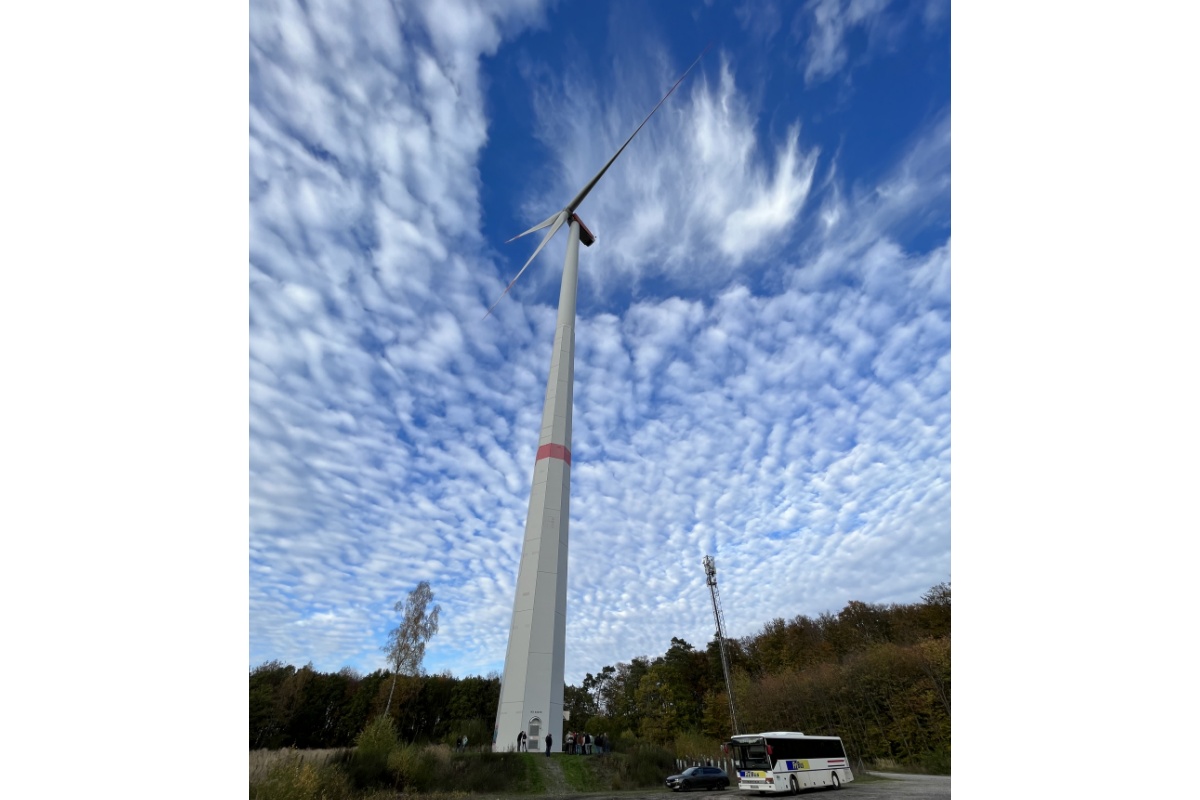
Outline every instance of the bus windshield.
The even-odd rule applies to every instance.
[[[735,767],[740,770],[771,770],[772,766],[765,742],[761,740],[754,743],[730,742]]]

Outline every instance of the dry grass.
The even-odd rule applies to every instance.
[[[340,754],[344,752],[342,748],[305,750],[290,748],[275,750],[267,750],[263,749],[249,751],[249,784],[255,784],[265,780],[271,768],[280,763],[291,761],[298,761],[302,763],[311,763],[318,767],[328,765]]]

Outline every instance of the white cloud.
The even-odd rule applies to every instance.
[[[715,84],[698,72],[689,78],[642,130],[581,206],[579,213],[603,243],[603,267],[580,271],[587,291],[611,292],[657,278],[679,284],[720,286],[748,259],[778,245],[800,218],[811,188],[820,151],[802,146],[799,123],[791,124],[783,140],[766,146],[756,132],[755,113],[737,86],[731,65],[722,58]],[[540,219],[564,204],[603,166],[677,76],[678,65],[663,64],[656,84],[645,75],[620,75],[608,95],[597,97],[572,84],[574,76],[567,76],[565,86],[543,85],[535,96],[544,139],[560,165],[549,185],[539,188],[538,199],[528,204],[527,217]]]
[[[577,322],[567,679],[638,654],[660,654],[675,634],[701,645],[712,634],[700,558],[717,556],[730,631],[745,636],[770,618],[839,608],[849,599],[908,601],[949,574],[949,246],[907,254],[895,236],[947,193],[949,123],[940,121],[879,187],[823,186],[819,204],[809,199],[820,154],[794,119],[778,141],[763,134],[729,63],[721,62],[711,83],[699,75],[659,112],[580,210],[602,239],[585,257],[583,291],[613,291],[626,284],[705,285],[703,300],[647,290],[627,307],[582,312]],[[478,159],[488,137],[478,60],[523,26],[538,24],[535,7],[438,13],[429,5],[310,3],[309,11],[263,2],[251,11],[250,479],[251,662],[279,658],[324,669],[377,667],[393,604],[421,580],[430,580],[444,614],[427,656],[430,669],[483,674],[503,660],[554,325],[554,308],[513,297],[485,322],[482,313],[503,287],[498,268],[481,260]],[[562,168],[532,186],[531,217],[542,218],[566,202],[624,139],[679,69],[662,57],[651,74],[623,77],[584,107],[559,85],[542,85],[565,103],[535,97],[542,133]],[[766,253],[786,278],[768,292],[749,279]],[[798,235],[805,212],[826,218],[815,237]],[[530,270],[533,283],[557,281],[558,269]],[[866,565],[888,563],[886,580]]]
[[[805,11],[811,11],[811,19],[805,19],[809,24],[805,48],[807,59],[804,74],[806,84],[819,83],[837,73],[846,66],[849,57],[846,37],[849,30],[861,26],[870,28],[878,24],[883,13],[888,4],[888,0],[813,0],[805,6]]]

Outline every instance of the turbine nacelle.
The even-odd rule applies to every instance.
[[[579,224],[580,228],[580,243],[589,247],[597,240],[595,234],[585,225],[580,217],[576,214],[572,214],[571,219]]]

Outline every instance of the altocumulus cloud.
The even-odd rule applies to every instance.
[[[611,662],[664,651],[673,635],[701,645],[711,636],[700,558],[716,555],[731,629],[743,636],[773,617],[838,609],[848,600],[908,601],[949,574],[949,239],[916,253],[903,246],[905,225],[948,195],[949,119],[938,118],[878,185],[842,187],[831,159],[805,140],[803,119],[782,120],[777,137],[758,132],[756,106],[726,52],[714,64],[659,113],[580,212],[602,234],[601,246],[584,252],[577,343],[567,671],[570,682]],[[443,609],[441,631],[429,647],[429,667],[481,674],[502,665],[554,324],[554,307],[528,299],[556,280],[562,249],[548,248],[526,289],[481,320],[512,268],[490,262],[480,230],[479,158],[489,136],[479,60],[542,19],[536,4],[460,5],[356,3],[263,4],[251,11],[250,216],[250,573],[251,658],[374,669],[393,604],[421,580],[429,580]],[[652,49],[649,72],[622,74],[587,108],[547,97],[572,98],[571,75],[538,84],[531,97],[550,162],[519,205],[533,222],[556,210],[601,165],[682,68]],[[641,287],[629,304],[611,299],[625,284]]]

